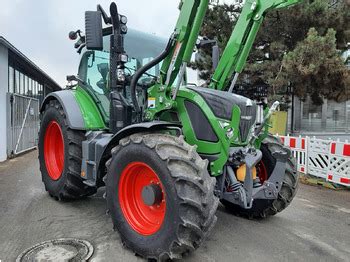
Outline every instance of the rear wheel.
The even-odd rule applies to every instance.
[[[280,191],[276,200],[264,200],[260,199],[254,200],[253,205],[251,209],[245,209],[226,200],[221,200],[222,204],[232,213],[250,218],[264,218],[275,215],[285,209],[292,201],[297,191],[299,181],[298,180],[298,175],[296,169],[294,157],[291,155],[286,164],[286,169],[281,190]],[[262,183],[271,176],[276,164],[276,160],[272,153],[280,151],[285,152],[290,150],[281,143],[280,139],[273,136],[269,136],[264,140],[260,149],[262,152],[262,160],[257,166],[257,175]]]
[[[107,203],[115,229],[118,230],[125,245],[139,255],[149,259],[164,261],[169,259],[180,258],[185,254],[197,248],[208,234],[216,222],[215,212],[219,201],[214,195],[215,179],[210,177],[207,171],[207,161],[201,160],[194,147],[187,144],[183,139],[163,134],[135,134],[120,141],[119,145],[112,150],[112,157],[107,163],[108,170],[106,183]]]
[[[52,196],[59,200],[70,199],[75,199],[95,193],[95,188],[89,187],[83,183],[80,176],[82,156],[82,142],[85,138],[83,131],[79,131],[71,130],[68,126],[64,111],[58,101],[52,100],[46,107],[41,123],[39,138],[39,157],[40,169],[42,176],[42,180],[45,186],[46,191]]]

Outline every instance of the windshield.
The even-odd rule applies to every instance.
[[[109,90],[108,86],[109,76],[109,64],[110,36],[104,36],[104,47],[102,51],[95,51],[85,50],[82,55],[78,75],[86,84],[85,88],[92,92],[95,100],[101,105],[101,110],[105,120],[108,120],[109,110]],[[126,35],[124,41],[125,50],[128,55],[128,61],[126,64],[126,75],[131,76],[141,67],[156,57],[165,49],[166,43],[166,39],[161,38],[154,35],[148,34],[130,29]],[[159,76],[161,65],[157,65],[146,72],[148,74],[144,74],[140,81],[144,81],[155,76]],[[131,101],[129,86],[126,89],[126,98]]]

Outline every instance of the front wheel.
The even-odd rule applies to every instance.
[[[294,158],[291,153],[289,158],[286,163],[286,170],[284,176],[282,187],[276,200],[266,200],[260,199],[254,200],[253,205],[251,209],[245,209],[226,200],[220,200],[226,209],[234,214],[250,218],[264,218],[275,215],[285,209],[291,202],[296,194],[299,182]],[[262,159],[257,166],[257,174],[262,183],[271,176],[276,164],[276,160],[273,155],[274,152],[278,152],[280,151],[285,152],[290,150],[281,143],[280,139],[270,135],[264,140],[260,149],[262,152]]]
[[[112,150],[112,157],[107,163],[108,170],[106,183],[107,203],[114,226],[118,230],[125,245],[139,255],[149,259],[164,261],[169,259],[180,258],[185,254],[197,248],[208,234],[216,221],[215,213],[218,205],[218,200],[214,195],[215,179],[210,177],[207,171],[207,161],[201,160],[194,147],[190,146],[181,138],[163,134],[136,134],[121,140],[118,146]]]

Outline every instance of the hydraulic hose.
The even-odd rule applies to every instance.
[[[143,74],[166,58],[166,56],[170,53],[173,42],[173,38],[170,38],[168,43],[164,51],[157,57],[153,60],[148,63],[135,72],[134,76],[132,78],[130,86],[131,92],[131,96],[134,107],[137,114],[141,113],[140,112],[140,107],[138,103],[136,91],[136,87],[139,80]]]

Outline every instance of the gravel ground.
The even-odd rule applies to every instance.
[[[334,191],[322,188],[301,185],[296,197],[290,206],[283,212],[274,217],[261,221],[248,220],[234,216],[226,212],[221,205],[217,211],[218,221],[209,239],[194,253],[187,257],[184,261],[291,261],[350,261],[350,191]],[[123,248],[117,233],[113,232],[110,218],[106,213],[106,203],[102,196],[104,192],[103,188],[94,196],[84,200],[65,203],[58,202],[49,197],[42,184],[37,159],[37,150],[25,155],[0,164],[0,261],[13,261],[25,249],[39,242],[56,238],[67,237],[81,238],[90,241],[95,249],[92,261],[143,261],[130,251]]]

